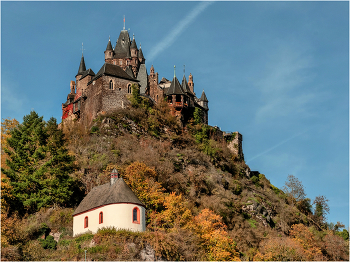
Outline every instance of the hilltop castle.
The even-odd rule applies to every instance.
[[[184,124],[193,113],[195,108],[201,109],[203,117],[203,123],[208,124],[208,100],[203,90],[200,98],[195,97],[193,77],[190,73],[188,82],[184,74],[181,85],[175,74],[171,82],[164,77],[158,82],[158,74],[154,69],[153,64],[150,70],[150,74],[147,73],[144,56],[141,47],[137,48],[135,37],[131,40],[128,32],[125,28],[121,31],[114,49],[109,38],[104,54],[105,62],[96,75],[91,68],[86,69],[83,53],[82,55],[77,75],[75,77],[75,81],[70,81],[70,92],[67,97],[67,101],[62,106],[62,123],[66,123],[74,119],[82,123],[86,126],[89,126],[94,118],[99,115],[118,108],[124,108],[130,104],[128,97],[132,92],[131,85],[138,85],[141,95],[148,98],[155,104],[160,102],[165,99],[167,101],[171,114],[178,117]]]

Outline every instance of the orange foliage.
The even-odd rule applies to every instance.
[[[277,237],[275,238],[267,239],[260,245],[258,253],[254,256],[253,260],[256,261],[296,261],[307,260],[305,253],[301,244],[294,240],[288,237]]]
[[[1,124],[1,168],[7,168],[6,162],[7,156],[7,155],[4,151],[4,149],[7,145],[7,139],[11,137],[10,133],[13,129],[17,127],[19,123],[16,119],[12,119],[6,118],[8,119],[3,119],[3,121]],[[10,193],[12,188],[6,180],[2,180],[1,185],[1,195],[2,193],[1,202],[1,218],[6,217],[4,214],[7,213],[8,209],[8,203],[3,199],[5,198],[9,199],[13,198]],[[1,179],[6,179],[6,177],[1,171]]]
[[[151,215],[151,220],[154,222],[149,226],[154,226],[158,227],[172,231],[176,230],[180,228],[185,228],[189,227],[189,223],[191,223],[192,219],[192,214],[191,210],[187,207],[187,203],[181,195],[177,195],[173,192],[164,198],[164,204],[165,210],[159,213],[153,212]]]
[[[293,238],[293,240],[297,242],[302,245],[303,248],[306,255],[306,260],[323,260],[324,258],[322,254],[321,250],[318,246],[314,236],[313,234],[305,225],[301,224],[296,224],[291,227],[290,234]]]
[[[226,225],[222,223],[222,219],[221,216],[217,215],[212,211],[208,209],[203,209],[198,215],[194,217],[194,223],[193,227],[196,232],[202,240],[204,246],[208,253],[208,259],[211,260],[221,261],[226,260],[232,260],[239,261],[239,255],[235,248],[235,244],[233,240],[228,236],[228,232],[226,230]]]
[[[126,168],[123,177],[126,183],[132,190],[141,201],[146,205],[146,209],[153,209],[151,210],[157,209],[162,206],[162,204],[164,201],[164,189],[161,184],[155,181],[156,174],[155,170],[149,167],[143,163],[138,162],[134,162]]]

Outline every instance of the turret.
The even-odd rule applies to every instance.
[[[105,62],[110,63],[112,63],[113,55],[113,50],[112,45],[110,39],[109,39],[105,52],[104,51],[105,57]]]
[[[208,100],[205,94],[204,89],[201,96],[201,97],[198,102],[203,108],[208,109]]]
[[[137,53],[138,53],[136,42],[133,34],[133,39],[131,44],[130,46],[131,56],[132,58],[137,57]]]
[[[195,94],[194,89],[193,77],[190,72],[189,78],[188,85],[192,93]]]
[[[140,63],[143,64],[145,63],[145,59],[143,55],[143,53],[141,48],[141,44],[140,42],[140,47],[138,51],[138,58]]]
[[[84,57],[82,53],[82,55],[81,60],[78,71],[77,76],[82,75],[85,70],[86,72],[86,65],[85,67]]]
[[[70,90],[71,90],[70,94],[75,94],[75,83],[76,82],[72,81],[70,83]]]

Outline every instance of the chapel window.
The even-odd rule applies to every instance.
[[[138,223],[139,225],[140,221],[140,212],[139,208],[135,207],[133,210],[133,223]]]
[[[84,220],[84,228],[87,228],[88,226],[88,217],[86,216]]]
[[[99,215],[99,224],[102,224],[103,222],[103,212],[100,212]]]

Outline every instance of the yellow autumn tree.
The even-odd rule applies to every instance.
[[[193,228],[199,236],[202,241],[202,245],[203,245],[207,252],[208,259],[214,261],[223,261],[232,260],[239,261],[239,254],[236,249],[236,245],[232,239],[228,234],[226,229],[226,225],[222,222],[222,218],[209,209],[203,209],[198,215],[194,217],[194,223]]]
[[[191,210],[188,207],[188,202],[184,199],[182,195],[176,195],[174,191],[164,197],[164,201],[163,204],[165,209],[160,212],[152,212],[151,217],[152,224],[149,226],[154,228],[152,229],[159,228],[164,229],[170,232],[178,230],[180,228],[188,228],[190,223],[191,223],[193,218]]]

